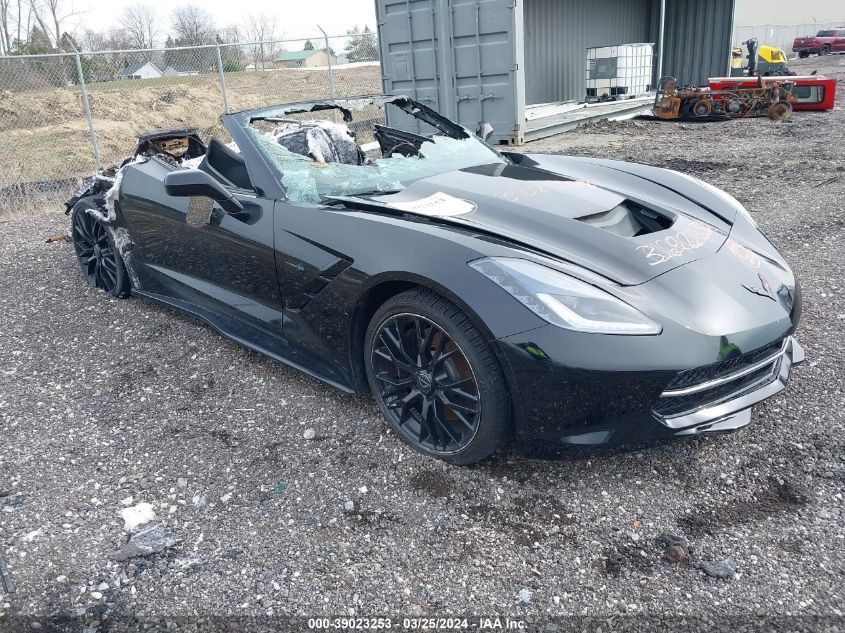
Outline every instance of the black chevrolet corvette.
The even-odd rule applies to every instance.
[[[200,317],[232,339],[351,393],[371,392],[395,434],[420,452],[460,465],[482,460],[511,438],[520,446],[612,443],[730,431],[750,423],[750,407],[782,390],[804,352],[792,336],[800,318],[801,291],[788,265],[737,200],[704,182],[673,171],[613,160],[499,152],[464,128],[406,97],[376,97],[292,104],[222,115],[229,143],[214,138],[206,145],[192,129],[158,131],[142,136],[135,154],[121,165],[88,178],[68,203],[75,250],[88,283],[117,297],[139,295]]]

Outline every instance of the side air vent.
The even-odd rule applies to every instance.
[[[291,310],[297,310],[301,309],[316,296],[332,281],[350,266],[352,262],[345,259],[337,258],[327,266],[320,270],[318,275],[309,281],[296,293],[290,296],[285,302],[285,306]]]
[[[673,223],[673,219],[630,201],[625,201],[613,209],[605,212],[583,216],[576,219],[580,221],[623,237],[633,237],[661,231],[670,228]]]

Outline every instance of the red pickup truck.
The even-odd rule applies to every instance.
[[[792,50],[797,53],[802,58],[806,58],[811,54],[826,55],[834,53],[845,53],[845,27],[838,27],[838,28],[819,31],[815,37],[808,36],[794,39]]]

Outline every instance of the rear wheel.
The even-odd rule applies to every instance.
[[[805,51],[801,50],[803,51],[799,51],[799,58],[808,58],[810,54],[809,51]]]
[[[777,101],[769,106],[768,111],[768,115],[772,120],[779,121],[783,121],[790,117],[793,110],[791,103],[784,101]]]
[[[72,240],[82,273],[92,287],[100,289],[117,298],[123,298],[129,296],[131,284],[122,259],[109,232],[98,216],[100,212],[94,201],[83,199],[75,205],[72,211]]]
[[[506,384],[497,360],[485,338],[464,313],[452,303],[430,291],[420,289],[404,292],[392,298],[379,308],[373,317],[366,333],[365,360],[369,384],[380,409],[390,425],[402,440],[418,451],[454,464],[469,464],[486,458],[502,444],[509,430],[509,401]]]
[[[692,107],[692,112],[695,116],[700,117],[704,117],[708,116],[712,114],[713,106],[712,101],[705,99],[701,99],[695,103]]]
[[[829,55],[831,51],[831,47],[828,45],[824,45],[821,49],[819,54],[820,56],[824,56]]]

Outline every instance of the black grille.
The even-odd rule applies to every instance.
[[[783,341],[778,341],[766,346],[739,356],[715,363],[707,366],[681,371],[673,379],[666,388],[667,390],[683,388],[723,377],[741,370],[745,367],[752,365],[763,360],[767,357],[775,354],[783,347]]]
[[[772,362],[735,380],[701,391],[692,393],[682,396],[664,396],[659,398],[654,408],[655,413],[664,417],[668,417],[693,411],[704,406],[717,403],[728,398],[739,396],[756,382],[761,381],[761,385],[755,385],[755,389],[761,387],[776,378],[775,364],[779,361],[780,357]],[[762,381],[768,376],[770,380]]]

